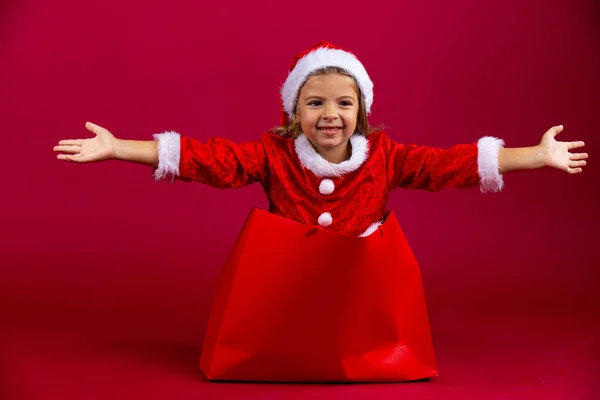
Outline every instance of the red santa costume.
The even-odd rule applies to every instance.
[[[220,188],[234,188],[260,181],[269,201],[269,214],[253,211],[241,234],[223,271],[206,337],[201,366],[209,379],[289,381],[398,381],[435,376],[436,372],[418,266],[393,215],[391,221],[386,210],[389,193],[399,187],[436,191],[448,187],[479,187],[483,193],[497,191],[503,188],[502,176],[498,172],[498,151],[505,144],[499,139],[484,136],[477,143],[458,145],[447,150],[395,143],[382,131],[365,136],[357,132],[350,138],[351,158],[338,164],[330,163],[320,156],[303,133],[296,139],[265,133],[258,140],[238,143],[222,138],[210,138],[204,143],[171,131],[154,135],[158,143],[159,163],[154,179],[170,177],[185,181],[196,181]],[[292,118],[300,88],[311,73],[326,66],[340,67],[353,76],[364,98],[367,114],[373,104],[373,84],[361,62],[351,53],[322,42],[298,55],[282,88],[282,123]],[[343,256],[333,259],[319,253],[332,252],[331,247],[308,252],[306,245],[314,249],[317,243],[336,247]],[[296,282],[307,273],[320,289],[291,282],[290,277]],[[283,252],[272,253],[273,246],[285,247]],[[353,316],[338,320],[331,314]],[[387,230],[385,235],[371,235],[381,229]],[[287,305],[285,309],[273,308],[275,303]],[[256,300],[258,286],[264,298]],[[352,296],[362,292],[360,303]],[[309,232],[316,233],[320,239],[309,236]],[[400,271],[409,271],[410,279]],[[379,270],[370,264],[374,259]]]

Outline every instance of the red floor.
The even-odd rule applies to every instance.
[[[430,381],[399,384],[291,384],[211,383],[204,378],[197,366],[201,345],[200,340],[179,340],[151,333],[137,334],[130,324],[128,334],[117,333],[117,328],[75,333],[67,330],[12,332],[2,342],[0,399],[120,399],[141,398],[145,399],[230,398],[293,399],[297,398],[328,399],[335,397],[356,399],[369,398],[426,399],[599,399],[596,389],[598,367],[597,316],[583,311],[577,315],[558,314],[547,316],[525,312],[517,316],[485,315],[447,309],[430,313],[440,376]]]
[[[383,398],[401,399],[600,399],[597,382],[600,378],[600,309],[592,265],[584,265],[585,275],[572,272],[558,283],[548,277],[562,275],[555,273],[540,274],[545,280],[529,278],[523,274],[518,282],[479,277],[469,265],[450,265],[446,276],[443,269],[423,268],[424,282],[439,376],[429,381],[395,384],[295,384],[211,383],[204,378],[198,366],[202,341],[219,269],[198,265],[200,259],[191,257],[189,252],[158,251],[135,257],[97,253],[93,262],[80,263],[90,251],[82,250],[65,259],[38,251],[35,255],[40,262],[34,265],[26,256],[16,257],[0,275],[0,400],[25,399],[206,399],[241,398],[279,399]],[[501,271],[501,265],[488,266],[490,271]],[[546,271],[559,270],[544,266]],[[215,250],[224,254],[225,248]]]

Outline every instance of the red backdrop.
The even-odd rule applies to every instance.
[[[384,1],[333,3],[260,1],[256,2],[135,2],[27,1],[5,0],[0,3],[0,117],[3,133],[1,214],[0,330],[6,336],[4,365],[6,394],[26,390],[14,382],[31,382],[48,371],[33,342],[43,349],[63,347],[40,344],[49,337],[101,338],[134,343],[184,343],[165,351],[164,365],[192,363],[188,375],[194,380],[196,358],[206,325],[217,274],[251,207],[268,207],[259,184],[235,190],[220,190],[193,183],[155,183],[150,168],[118,161],[83,165],[59,162],[51,149],[60,139],[88,137],[84,124],[88,120],[104,126],[120,138],[150,140],[153,133],[171,129],[202,140],[218,135],[239,141],[255,139],[278,122],[279,89],[295,54],[322,39],[353,51],[364,63],[376,86],[371,124],[386,124],[394,141],[443,147],[476,140],[485,134],[503,138],[509,147],[536,145],[550,125],[564,124],[559,140],[584,140],[591,159],[582,174],[575,176],[547,169],[506,175],[503,193],[482,195],[478,190],[449,189],[438,193],[397,190],[389,200],[421,265],[442,380],[446,370],[453,383],[469,377],[499,376],[478,364],[485,356],[466,366],[458,353],[483,354],[493,348],[508,364],[531,358],[529,351],[543,336],[548,343],[560,342],[572,357],[560,370],[585,387],[599,351],[594,342],[598,308],[599,181],[594,150],[598,144],[600,96],[600,11],[594,1],[432,1],[412,2]],[[550,388],[555,394],[568,389],[557,381]],[[518,343],[510,341],[525,330],[531,334]],[[537,326],[520,324],[535,317]],[[38,359],[40,372],[27,360]],[[85,393],[85,384],[69,393]],[[163,349],[154,348],[146,353],[160,355]],[[68,351],[56,350],[56,361]],[[465,367],[452,376],[457,363]]]

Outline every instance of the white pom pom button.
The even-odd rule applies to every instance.
[[[335,186],[332,180],[330,179],[325,179],[321,181],[319,188],[319,192],[324,195],[328,195],[334,192]]]
[[[324,212],[326,213],[323,213],[319,216],[318,221],[319,225],[323,227],[327,227],[327,226],[331,225],[333,220],[331,214],[328,212]]]

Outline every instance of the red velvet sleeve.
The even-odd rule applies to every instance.
[[[181,136],[180,145],[179,179],[188,181],[192,180],[201,182],[217,188],[236,188],[256,182],[265,183],[268,173],[268,162],[264,145],[262,141],[246,142],[238,144],[224,138],[210,138],[206,143],[190,138]]]
[[[448,149],[440,149],[422,146],[397,144],[386,137],[383,141],[385,150],[387,154],[387,166],[388,188],[392,189],[398,187],[436,191],[449,187],[467,188],[477,186],[479,182],[478,166],[477,162],[478,156],[477,144],[461,144]]]

